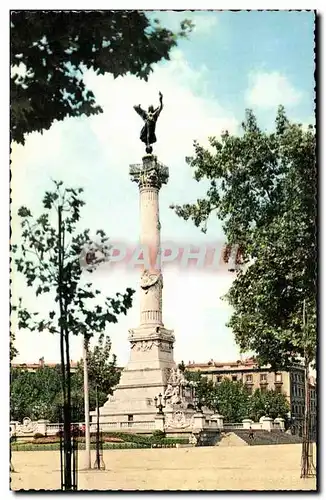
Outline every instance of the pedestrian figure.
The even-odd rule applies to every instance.
[[[254,434],[252,429],[250,425],[249,434],[249,442],[251,443],[254,439]]]

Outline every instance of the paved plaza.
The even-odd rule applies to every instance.
[[[316,490],[316,479],[300,479],[301,444],[287,445],[228,447],[208,447],[169,449],[110,450],[104,451],[105,471],[78,471],[78,490],[93,490]],[[16,472],[12,474],[11,489],[16,490],[40,489],[51,490],[57,489],[60,485],[60,464],[58,451],[36,451],[34,452],[12,452],[12,462]],[[79,454],[80,468],[82,468],[82,450]],[[92,460],[96,459],[93,452]]]

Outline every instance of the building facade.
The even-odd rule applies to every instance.
[[[34,372],[41,368],[47,367],[49,368],[53,368],[60,367],[60,363],[46,363],[44,359],[44,357],[40,358],[38,363],[11,363],[11,367],[13,368],[26,370],[30,372]],[[70,365],[70,370],[72,373],[76,371],[78,363],[71,360]]]
[[[292,367],[287,371],[273,371],[267,366],[259,367],[254,358],[248,358],[248,359],[229,362],[218,362],[211,360],[207,363],[200,363],[190,362],[185,366],[188,371],[199,372],[215,383],[219,383],[224,379],[228,379],[235,382],[240,381],[247,387],[249,393],[253,393],[257,388],[262,391],[271,390],[285,394],[290,407],[290,417],[292,421],[293,432],[301,434],[303,427],[305,399],[305,372],[304,367],[300,365],[296,365]],[[314,377],[310,377],[310,397],[311,419],[311,430],[314,435],[316,431],[317,407],[317,399],[316,382]]]

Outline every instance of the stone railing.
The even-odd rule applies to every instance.
[[[100,424],[101,430],[105,431],[112,430],[147,430],[154,430],[155,428],[155,422],[153,421],[133,421],[131,422],[113,422]],[[92,424],[92,426],[96,426],[96,424]]]
[[[29,418],[25,418],[22,423],[15,421],[10,422],[10,436],[22,437],[31,437],[38,433],[47,436],[55,436],[59,431],[63,429],[63,423],[51,423],[46,420],[31,421]],[[105,431],[138,430],[155,430],[155,421],[133,421],[131,422],[118,422],[100,423],[100,431]],[[97,429],[97,424],[93,422],[90,425],[90,432],[95,433]],[[73,423],[70,425],[81,428],[86,424],[83,423]]]
[[[284,419],[280,418],[273,419],[265,416],[261,418],[259,422],[253,422],[252,420],[248,419],[244,419],[243,422],[243,429],[261,430],[265,430],[270,431],[276,429],[280,430],[284,430],[285,426],[284,423]]]
[[[243,423],[225,423],[224,425],[224,429],[226,430],[239,429],[243,429],[244,427],[243,428]]]
[[[224,430],[241,429],[263,430],[267,430],[269,431],[278,429],[283,431],[285,427],[284,424],[284,419],[280,418],[273,419],[269,417],[262,417],[259,422],[255,422],[250,419],[245,419],[240,423],[224,423]]]
[[[269,431],[277,429],[284,430],[284,420],[280,418],[273,419],[269,417],[262,417],[259,422],[254,422],[249,419],[245,419],[240,423],[225,423],[223,426],[223,417],[219,415],[214,415],[208,418],[201,414],[196,414],[191,428],[206,429],[223,429],[231,431],[237,429],[265,430]],[[22,423],[15,421],[10,422],[10,435],[23,438],[26,437],[31,437],[37,433],[47,436],[53,436],[63,429],[63,424],[59,423],[51,423],[46,420],[31,421],[29,418],[25,418]],[[100,423],[100,430],[104,432],[113,431],[151,431],[155,429],[159,429],[163,430],[164,422],[156,418],[155,420],[151,421],[112,422],[106,423]],[[90,432],[95,433],[97,429],[96,421],[90,424]],[[72,425],[82,429],[84,423],[72,423]]]

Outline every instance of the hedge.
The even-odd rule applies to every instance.
[[[118,432],[107,432],[102,434],[103,440],[103,449],[131,449],[140,448],[163,447],[172,447],[177,444],[188,444],[189,442],[188,438],[171,438],[155,436],[144,436],[137,434]],[[39,439],[35,442],[16,442],[12,443],[12,451],[32,451],[37,450],[41,451],[50,450],[60,450],[60,443],[57,439],[53,442],[46,442],[46,438],[43,439]],[[85,438],[77,438],[78,442],[78,449],[83,450],[85,449]],[[124,442],[106,442],[104,439],[108,437],[122,439]],[[96,449],[96,439],[94,435],[91,436],[91,449]]]

